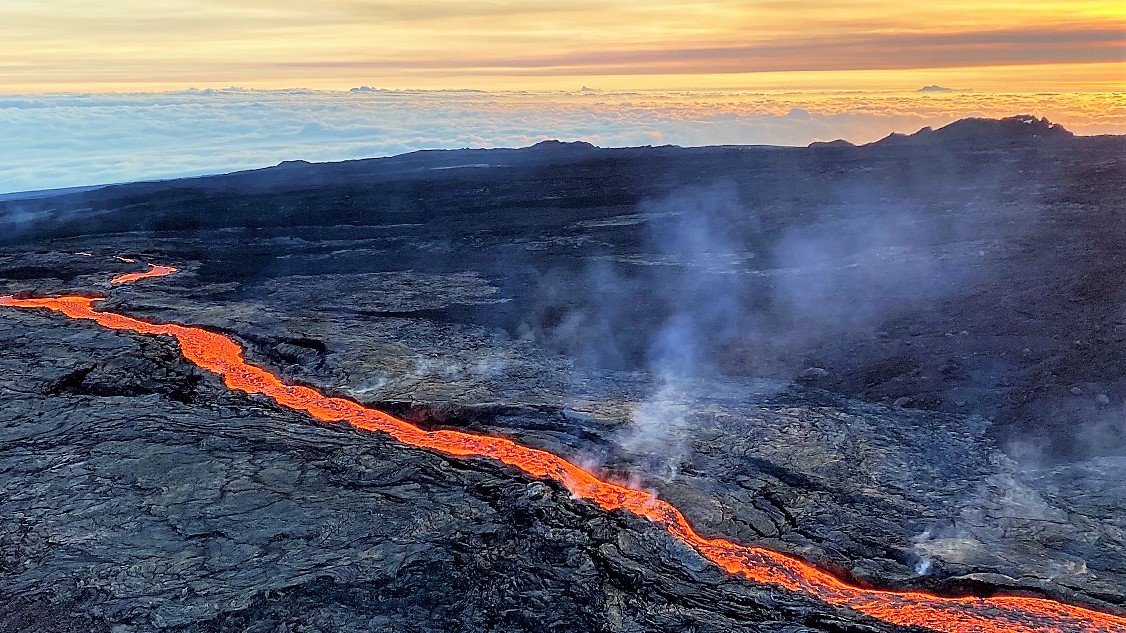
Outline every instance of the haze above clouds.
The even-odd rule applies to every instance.
[[[1051,94],[989,94],[965,91],[896,93],[600,92],[596,90],[565,92],[386,91],[370,89],[349,92],[300,90],[269,91],[230,89],[155,93],[0,95],[0,193],[216,173],[272,165],[285,160],[327,161],[392,155],[420,149],[475,147],[520,147],[548,138],[588,141],[600,146],[750,144],[805,145],[812,141],[844,138],[859,143],[874,141],[893,131],[912,132],[924,126],[939,126],[967,116],[1007,116],[1024,112],[1047,117],[1079,134],[1126,133],[1126,95],[1101,93]]]

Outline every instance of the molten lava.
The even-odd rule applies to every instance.
[[[178,271],[175,267],[149,264],[149,270],[137,273],[128,273],[116,276],[110,280],[110,283],[118,285],[132,283],[146,278],[167,276]]]
[[[731,574],[812,597],[829,604],[846,607],[895,625],[922,627],[949,633],[1042,633],[1048,631],[1084,633],[1126,632],[1126,618],[1045,599],[1013,596],[948,598],[925,593],[871,590],[853,586],[796,558],[766,549],[745,546],[720,538],[708,538],[697,533],[677,508],[647,492],[609,482],[553,453],[524,446],[509,439],[448,430],[427,431],[393,416],[346,399],[329,397],[309,387],[288,385],[271,372],[244,361],[242,348],[229,337],[199,328],[173,324],[157,324],[114,313],[94,310],[94,303],[102,299],[73,296],[24,299],[0,296],[0,306],[49,309],[73,319],[89,320],[109,329],[152,335],[164,335],[176,338],[186,359],[200,367],[221,376],[228,388],[250,394],[263,394],[286,408],[302,411],[323,422],[345,422],[358,429],[386,433],[402,443],[461,458],[489,458],[503,462],[532,477],[554,480],[576,495],[610,511],[622,509],[660,524],[673,536]],[[116,277],[113,284],[173,273],[172,267],[153,266],[149,272]]]

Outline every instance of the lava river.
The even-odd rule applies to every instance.
[[[528,447],[509,439],[447,430],[427,431],[391,415],[345,399],[325,395],[312,388],[285,384],[279,377],[244,360],[242,347],[229,337],[196,327],[153,323],[120,314],[95,310],[94,304],[102,298],[67,296],[44,298],[21,298],[2,296],[0,306],[52,310],[73,319],[92,321],[108,329],[174,337],[188,361],[221,377],[228,388],[249,394],[263,394],[281,405],[329,423],[344,422],[358,429],[386,433],[402,443],[461,458],[490,458],[515,467],[530,477],[554,480],[576,495],[609,511],[624,510],[662,525],[670,534],[728,572],[756,582],[807,595],[828,604],[845,607],[895,625],[920,627],[951,633],[1126,632],[1126,618],[1045,599],[1015,596],[945,598],[921,592],[880,591],[853,586],[796,558],[762,548],[744,546],[722,538],[705,537],[694,530],[679,509],[647,492],[610,482],[552,453]],[[171,267],[152,266],[148,272],[115,277],[114,284],[174,273]]]

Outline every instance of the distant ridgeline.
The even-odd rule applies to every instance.
[[[927,126],[912,134],[892,133],[869,146],[886,146],[900,144],[924,144],[929,143],[952,144],[966,144],[1000,146],[1020,143],[1038,139],[1049,139],[1070,138],[1075,136],[1061,125],[1053,123],[1046,118],[1040,118],[1030,115],[1019,115],[1000,119],[968,118],[959,120],[937,129]],[[811,143],[809,147],[854,147],[855,145],[842,139],[832,141]]]

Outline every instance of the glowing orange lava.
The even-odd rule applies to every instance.
[[[144,272],[136,273],[130,273],[119,275],[111,279],[109,283],[118,285],[132,283],[145,278],[158,277],[166,276],[175,273],[179,269],[169,266],[164,266],[149,264],[149,270]]]
[[[135,263],[136,261],[135,259],[131,258],[127,258],[122,256],[116,255],[112,256],[117,260],[126,263]]]
[[[242,359],[242,348],[228,337],[195,327],[152,323],[119,314],[94,310],[93,305],[102,299],[73,296],[24,299],[0,296],[0,306],[51,309],[73,319],[90,320],[109,329],[152,335],[168,335],[177,340],[186,359],[200,367],[221,376],[228,388],[250,394],[262,394],[290,409],[302,411],[325,423],[345,422],[358,429],[386,433],[402,443],[461,458],[492,458],[514,467],[531,477],[554,480],[576,495],[608,511],[624,510],[658,523],[673,536],[733,575],[803,594],[833,605],[846,607],[895,625],[922,627],[949,633],[1041,633],[1045,632],[1108,633],[1126,631],[1126,618],[1045,599],[1012,596],[948,598],[920,592],[897,592],[866,589],[853,586],[796,558],[766,549],[745,546],[720,538],[708,538],[697,533],[677,508],[647,492],[609,482],[553,453],[524,446],[510,439],[446,430],[426,431],[404,420],[346,399],[330,397],[308,387],[284,384],[277,376]]]

